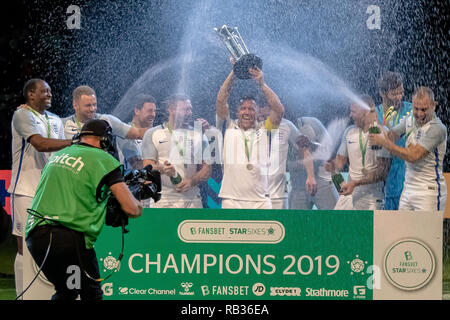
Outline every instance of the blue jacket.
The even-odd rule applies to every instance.
[[[400,197],[403,187],[405,175],[405,161],[393,155],[391,164],[390,169],[388,175],[386,179],[385,188],[385,197]],[[412,111],[412,103],[403,101],[398,113],[390,117],[389,121],[384,122],[383,108],[381,104],[376,107],[377,114],[379,123],[383,124],[388,127],[391,128],[399,123],[401,119],[409,115]],[[402,136],[396,143],[398,146],[405,147],[406,136]]]

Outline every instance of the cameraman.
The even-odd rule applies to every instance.
[[[131,218],[138,217],[142,214],[142,208],[123,181],[122,165],[106,151],[111,148],[111,127],[105,120],[91,119],[83,126],[80,133],[80,141],[54,154],[44,168],[31,208],[26,227],[26,243],[33,258],[40,267],[48,253],[42,268],[43,273],[55,287],[56,292],[51,300],[76,299],[80,293],[80,299],[93,300],[102,299],[102,294],[98,264],[93,246],[105,222],[106,205],[111,191],[120,204],[123,211]],[[71,289],[68,285],[68,277],[74,273],[67,270],[69,266],[79,266],[81,279],[79,288]]]

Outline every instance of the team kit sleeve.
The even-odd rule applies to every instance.
[[[120,148],[125,159],[129,159],[134,157],[141,158],[141,155],[137,146],[135,142],[135,140],[119,138],[117,142],[118,147]]]
[[[110,125],[112,129],[112,134],[118,136],[125,139],[128,133],[131,128],[131,126],[121,121],[121,120],[114,116],[109,114],[102,114],[99,118],[107,121]]]
[[[353,127],[348,127],[344,132],[342,136],[340,145],[337,152],[337,155],[348,157],[347,139],[347,137],[349,130]]]
[[[36,121],[33,115],[29,110],[25,109],[19,109],[14,113],[12,121],[13,126],[18,134],[23,137],[27,141],[32,136],[36,134],[41,134],[40,130],[36,123]]]
[[[419,139],[418,144],[424,147],[427,151],[431,152],[440,144],[446,139],[446,130],[444,127],[436,125],[432,125],[424,134],[420,140]]]
[[[65,136],[64,129],[64,125],[61,119],[58,117],[59,128],[58,133],[59,133],[58,138],[59,139],[66,139]]]
[[[401,119],[398,124],[391,129],[394,132],[400,137],[406,133],[406,122],[409,117],[405,117]]]
[[[145,159],[158,160],[158,150],[157,150],[153,140],[153,135],[155,131],[158,127],[154,127],[146,131],[143,138],[142,145],[142,159]]]
[[[300,132],[297,128],[292,122],[287,120],[286,122],[289,128],[289,134],[288,143],[293,146],[296,145],[297,141],[297,140],[300,136]]]

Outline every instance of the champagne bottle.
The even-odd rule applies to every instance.
[[[332,181],[335,186],[337,191],[340,192],[341,190],[341,183],[345,181],[344,178],[341,173],[334,173],[332,176]]]
[[[170,177],[171,182],[175,185],[179,184],[182,180],[182,177],[181,176],[177,171],[175,175]]]
[[[372,134],[380,134],[381,132],[380,127],[379,129],[378,125],[376,121],[369,127],[369,133]],[[371,149],[374,150],[379,150],[382,148],[379,146],[371,145]]]

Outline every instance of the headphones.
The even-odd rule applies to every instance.
[[[112,133],[112,129],[108,122],[104,120],[107,124],[106,131],[101,136],[97,136],[100,138],[100,148],[105,151],[109,153],[114,153],[115,151],[115,137]],[[81,138],[84,136],[90,135],[94,135],[93,133],[89,132],[82,132],[75,134],[72,139],[72,144],[77,144],[81,143]]]
[[[108,125],[107,129],[104,135],[100,137],[100,146],[103,150],[108,152],[112,152],[116,149],[114,148],[115,144],[115,138],[112,133],[112,129],[111,126]]]

